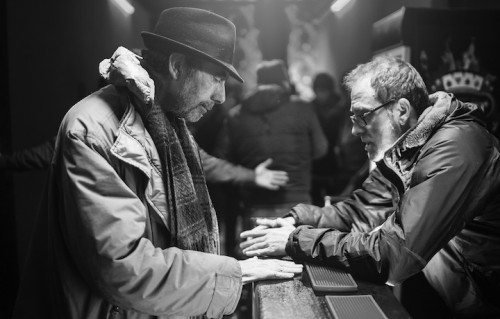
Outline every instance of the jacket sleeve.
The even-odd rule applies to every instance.
[[[126,309],[131,309],[152,315],[176,315],[191,316],[205,314],[210,318],[219,318],[234,311],[238,302],[242,286],[241,279],[241,270],[238,262],[232,258],[193,251],[181,250],[175,247],[164,249],[155,247],[151,241],[144,237],[146,225],[149,221],[143,201],[127,186],[109,163],[116,161],[100,144],[98,137],[92,136],[92,132],[86,132],[84,137],[70,132],[63,140],[59,193],[63,194],[59,226],[68,253],[87,284],[113,304]]]
[[[18,172],[23,172],[37,170],[46,170],[50,165],[54,151],[55,137],[54,137],[49,140],[37,146],[30,148],[13,152],[12,154],[2,154],[0,157],[0,169]]]
[[[369,232],[351,232],[330,228],[313,229],[309,226],[300,226],[290,236],[285,250],[295,261],[315,261],[347,268],[356,276],[373,280],[387,281],[391,284],[398,284],[422,269],[435,253],[445,246],[451,239],[459,233],[466,223],[472,219],[477,202],[474,198],[474,191],[487,175],[486,152],[495,148],[485,144],[486,139],[474,139],[470,136],[486,136],[481,134],[462,134],[463,127],[438,132],[428,141],[417,162],[412,175],[412,183],[399,202],[398,208],[379,228]]]
[[[328,150],[328,141],[320,124],[316,114],[310,106],[309,110],[310,110],[309,114],[310,120],[310,136],[312,148],[312,159],[316,159],[320,158],[326,154]]]
[[[291,215],[295,218],[298,225],[310,225],[316,228],[333,228],[344,232],[357,231],[362,231],[369,232],[374,228],[382,224],[394,210],[392,199],[390,182],[382,176],[379,170],[375,168],[364,182],[361,188],[355,191],[345,200],[335,203],[331,206],[324,207],[320,207],[304,204],[300,204],[292,208]]]
[[[225,160],[212,156],[199,147],[200,156],[203,168],[204,169],[207,181],[214,183],[225,183],[229,182],[235,184],[241,185],[246,184],[254,184],[255,180],[255,172],[248,168],[243,167],[239,165],[235,165]]]

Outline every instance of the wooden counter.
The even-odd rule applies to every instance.
[[[253,310],[253,319],[330,319],[334,318],[328,308],[324,295],[316,293],[312,290],[307,274],[296,277],[292,280],[275,280],[258,282],[253,284]],[[359,281],[356,281],[358,285],[358,291],[353,293],[338,293],[338,295],[372,295],[374,299],[389,319],[399,319],[410,318],[410,316],[396,298],[388,286]]]

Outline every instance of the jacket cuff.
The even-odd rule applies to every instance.
[[[220,256],[220,258],[226,258],[226,262],[220,263],[221,267],[216,274],[214,292],[214,294],[208,308],[207,315],[208,318],[221,318],[225,315],[233,313],[236,309],[239,300],[241,295],[242,287],[242,272],[239,263],[236,259],[230,257]]]
[[[251,170],[244,172],[244,176],[245,176],[244,180],[254,185],[258,185],[256,183],[256,174],[254,170]]]
[[[299,240],[299,233],[300,233],[304,230],[306,230],[312,228],[312,226],[307,226],[303,225],[298,227],[289,235],[288,240],[286,244],[285,249],[286,254],[292,258],[294,262],[301,263],[301,259],[300,257],[304,254],[301,251]]]

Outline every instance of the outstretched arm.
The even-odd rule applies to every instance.
[[[254,184],[260,187],[272,190],[276,190],[287,183],[288,179],[288,175],[286,172],[282,171],[271,170],[267,168],[273,161],[269,159],[258,165],[254,170],[238,165],[233,164],[225,160],[213,156],[205,152],[203,149],[199,148],[200,156],[207,181],[216,183],[250,184]]]

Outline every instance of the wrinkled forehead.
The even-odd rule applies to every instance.
[[[353,109],[358,109],[364,111],[369,110],[377,104],[377,100],[375,96],[375,92],[371,84],[371,77],[366,76],[361,78],[352,85],[351,90],[351,112]]]

